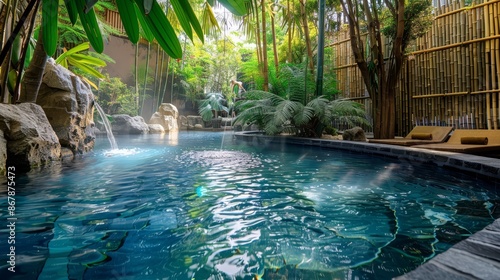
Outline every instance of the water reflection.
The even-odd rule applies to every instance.
[[[18,178],[22,190],[16,197],[20,206],[17,212],[20,223],[17,237],[23,241],[19,248],[20,264],[28,271],[35,271],[39,279],[55,278],[74,279],[108,279],[113,276],[122,279],[254,279],[256,274],[265,279],[295,278],[300,279],[388,279],[410,270],[486,225],[499,215],[494,210],[500,200],[498,193],[486,187],[492,184],[434,167],[412,165],[404,161],[308,148],[264,145],[253,147],[233,143],[226,137],[224,149],[220,151],[221,134],[182,132],[171,136],[149,135],[118,137],[121,153],[107,154],[107,141],[93,153],[71,164],[27,174]],[[0,251],[6,251],[5,244],[0,243]],[[4,199],[0,207],[6,207]]]

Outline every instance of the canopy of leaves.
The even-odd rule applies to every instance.
[[[433,8],[431,0],[408,0],[405,5],[404,18],[404,26],[403,49],[407,47],[410,42],[424,35],[428,31],[432,24],[433,20],[432,10]],[[383,24],[382,33],[386,36],[394,39],[396,35],[396,17],[390,13],[389,9],[385,8],[382,14],[384,19]]]

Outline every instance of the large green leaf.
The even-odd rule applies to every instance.
[[[71,55],[71,58],[76,60],[87,65],[90,65],[98,67],[104,67],[107,65],[106,62],[99,58],[88,55],[82,54],[77,54],[79,53]]]
[[[98,1],[99,0],[86,0],[85,9],[85,13],[88,13]]]
[[[44,44],[44,49],[48,56],[52,56],[55,52],[57,48],[57,41],[58,35],[57,31],[58,17],[58,0],[42,0],[42,37]]]
[[[97,22],[97,19],[93,8],[86,13],[85,14],[86,4],[86,0],[75,0],[78,12],[80,19],[90,43],[96,52],[101,53],[103,52],[104,48],[103,40],[99,26]]]
[[[173,58],[182,58],[182,48],[180,44],[176,34],[173,28],[167,18],[165,14],[157,2],[153,0],[153,3],[151,11],[147,16],[144,9],[143,0],[135,0],[138,8],[143,16],[147,25],[150,29],[154,35],[160,46],[164,49],[167,54]]]
[[[146,22],[145,16],[143,15],[137,5],[134,5],[134,8],[136,12],[137,17],[141,25],[142,33],[141,33],[144,39],[145,39],[149,42],[151,42],[153,41],[155,36],[154,35]]]
[[[191,6],[188,1],[182,0],[171,0],[172,5],[181,25],[187,34],[191,32],[191,27],[192,27],[202,42],[204,42],[203,31],[201,26]],[[187,21],[183,23],[181,20],[181,17],[183,18],[182,20]],[[193,40],[192,36],[189,37]]]
[[[63,61],[67,57],[78,52],[85,51],[83,50],[87,50],[91,47],[90,46],[88,42],[85,42],[81,44],[74,47],[67,51],[66,51],[59,56],[56,60],[56,63],[60,64],[62,60]]]
[[[21,34],[18,34],[15,38],[12,45],[11,52],[11,61],[13,65],[17,65],[19,61],[21,54],[21,47],[22,45]]]
[[[86,73],[101,79],[103,79],[106,77],[105,76],[94,68],[78,60],[71,58],[73,57],[68,57],[68,61],[70,65],[74,65],[73,66],[78,68]]]
[[[244,0],[218,0],[218,2],[235,15],[239,16],[243,16],[247,14],[248,12],[245,3],[248,1]]]
[[[179,23],[188,37],[193,41],[193,37],[192,28],[190,22],[190,21],[179,1],[180,0],[170,0],[170,4],[171,3],[175,13],[179,22]]]
[[[116,0],[116,4],[119,12],[122,23],[129,39],[134,44],[138,42],[139,38],[139,27],[138,22],[135,5],[134,1],[128,0]]]
[[[78,11],[76,6],[76,2],[73,0],[65,0],[64,3],[65,1],[66,8],[68,12],[70,20],[73,25],[75,24],[78,18]]]
[[[24,64],[24,68],[27,68],[30,64],[33,56],[34,46],[33,42],[30,39],[30,42],[27,47],[26,51]]]
[[[74,47],[60,55],[56,60],[56,62],[66,68],[68,68],[70,65],[81,70],[86,73],[101,79],[105,78],[103,74],[102,74],[97,70],[93,67],[105,67],[106,63],[102,60],[98,58],[86,54],[80,53],[83,51],[87,51],[90,47],[88,41]]]

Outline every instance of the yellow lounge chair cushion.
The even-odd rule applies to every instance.
[[[432,140],[432,134],[430,133],[415,133],[411,135],[411,139],[422,140]]]
[[[483,145],[487,145],[488,143],[488,138],[486,137],[462,137],[461,140],[461,144],[468,144]]]

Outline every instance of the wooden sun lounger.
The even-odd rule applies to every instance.
[[[453,128],[446,126],[415,126],[409,134],[403,138],[385,139],[370,139],[369,142],[371,143],[388,144],[392,145],[409,146],[436,143],[440,143],[446,141]]]
[[[500,130],[465,129],[455,129],[447,142],[437,144],[417,145],[412,147],[444,151],[456,152],[474,154],[483,154],[500,153]]]

